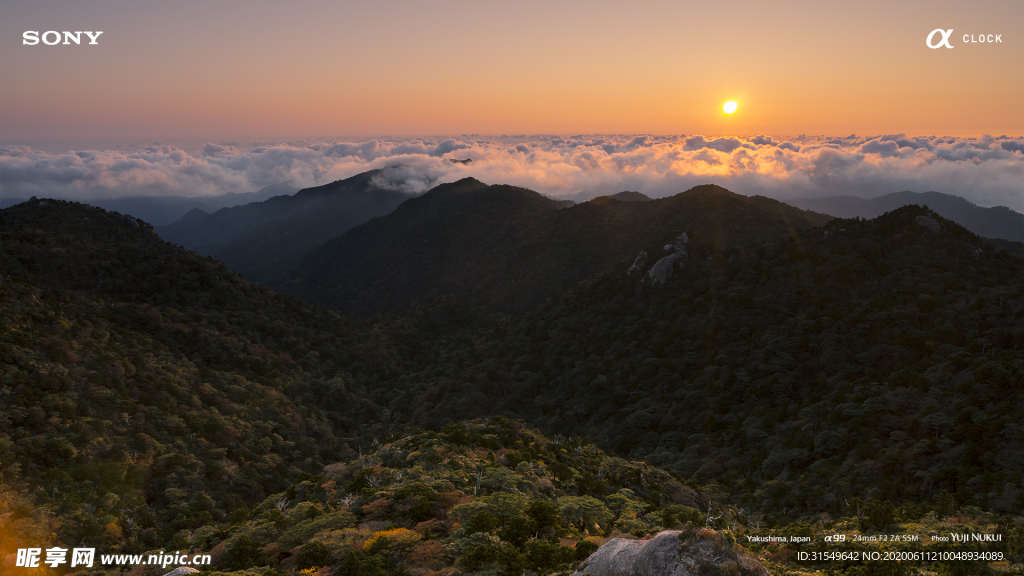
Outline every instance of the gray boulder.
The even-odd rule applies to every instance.
[[[652,284],[664,286],[673,273],[673,265],[680,256],[677,254],[671,254],[658,260],[647,274]]]
[[[602,546],[579,566],[572,576],[716,576],[726,574],[738,576],[768,576],[768,571],[753,556],[739,548],[726,534],[707,529],[691,528],[681,531],[663,531],[650,540],[639,540],[613,539]]]
[[[683,265],[683,261],[688,255],[686,245],[689,241],[688,235],[684,232],[671,243],[664,245],[663,250],[673,253],[658,260],[648,272],[648,278],[652,285],[664,286],[671,277],[673,273],[673,264],[679,262],[680,269]],[[638,259],[630,270],[631,273],[637,265]]]
[[[915,218],[915,222],[920,225],[930,230],[935,233],[939,233],[942,231],[942,227],[940,223],[934,219],[928,216],[920,215]]]
[[[133,228],[140,228],[140,224],[133,217],[126,215],[119,215],[119,221]]]

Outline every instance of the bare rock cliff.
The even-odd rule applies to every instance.
[[[638,540],[614,539],[606,543],[581,564],[573,576],[716,576],[722,575],[743,576],[768,576],[768,571],[751,555],[740,548],[726,534],[707,529],[691,528],[683,531],[663,531],[650,540]]]

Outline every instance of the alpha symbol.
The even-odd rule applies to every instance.
[[[944,46],[952,50],[953,46],[949,44],[949,39],[954,29],[945,30],[941,29],[934,29],[928,36],[926,40],[926,45],[933,50]],[[937,33],[941,34],[942,38],[937,44],[933,44],[932,40]]]

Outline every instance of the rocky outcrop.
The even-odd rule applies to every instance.
[[[678,260],[680,267],[687,254],[687,250],[686,246],[689,242],[688,233],[684,232],[671,243],[665,245],[664,250],[672,253],[657,261],[648,273],[648,279],[653,285],[664,286],[673,274],[674,265]]]
[[[198,573],[199,570],[189,567],[179,567],[163,575],[166,576],[184,576],[190,574]]]
[[[632,277],[636,273],[642,273],[642,267],[645,261],[646,261],[647,253],[644,249],[636,258],[626,274]]]
[[[156,234],[154,227],[150,224],[142,220],[138,220],[131,216],[124,214],[126,215],[118,215],[118,221],[123,224],[131,228],[145,232],[147,232],[155,236]]]
[[[666,284],[673,274],[673,265],[680,256],[676,254],[670,254],[670,255],[660,259],[654,264],[648,273],[648,278],[652,284],[662,286]]]
[[[942,226],[939,222],[932,218],[928,216],[922,215],[918,215],[915,219],[916,223],[930,230],[935,233],[940,233],[942,230]]]
[[[768,571],[754,557],[737,546],[727,534],[708,529],[698,529],[691,527],[682,531],[663,531],[650,540],[639,540],[613,539],[602,546],[579,566],[572,576],[716,576],[728,574],[738,576],[768,576]]]

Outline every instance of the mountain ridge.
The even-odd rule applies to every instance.
[[[219,259],[249,279],[264,283],[288,270],[310,249],[373,217],[388,213],[411,196],[400,191],[383,188],[375,184],[376,179],[386,174],[386,168],[361,173],[349,178],[310,188],[300,190],[293,195],[278,195],[261,202],[221,209],[209,215],[194,209],[171,225],[156,228],[164,239]]]
[[[902,191],[868,199],[852,196],[792,199],[785,202],[795,206],[833,215],[842,218],[874,218],[903,206],[914,204],[927,206],[940,215],[961,225],[982,237],[1024,242],[1024,215],[1004,206],[984,208],[958,196],[936,192],[920,192]]]
[[[504,312],[523,311],[592,274],[634,255],[637,248],[668,231],[689,229],[714,242],[727,245],[788,234],[826,222],[830,217],[800,210],[767,198],[740,196],[714,185],[699,186],[673,197],[642,202],[628,201],[587,202],[568,207],[527,189],[499,185],[489,186],[471,178],[437,187],[397,208],[392,214],[373,219],[313,250],[302,262],[270,285],[312,301],[363,314],[393,311],[449,293],[479,305]]]
[[[164,226],[172,224],[189,212],[196,209],[205,212],[210,212],[225,208],[263,201],[275,196],[293,194],[297,189],[287,184],[279,183],[266,186],[254,192],[246,193],[229,193],[216,196],[187,197],[183,196],[125,196],[83,200],[84,203],[111,211],[132,215],[157,226]],[[0,209],[30,200],[27,198],[0,198]]]

